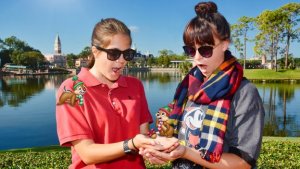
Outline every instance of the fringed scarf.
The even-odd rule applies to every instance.
[[[171,106],[170,118],[178,132],[178,122],[183,113],[187,99],[198,104],[207,105],[208,106],[201,130],[200,141],[195,147],[199,151],[201,156],[208,161],[213,162],[217,162],[219,161],[223,151],[223,140],[225,135],[228,117],[230,110],[230,104],[233,96],[240,84],[243,77],[243,71],[242,67],[231,54],[230,51],[225,51],[225,60],[211,76],[204,83],[204,76],[197,66],[191,69],[178,86]]]

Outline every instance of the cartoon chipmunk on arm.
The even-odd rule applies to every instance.
[[[71,104],[69,105],[74,106],[78,99],[79,103],[78,103],[80,106],[83,105],[83,96],[86,92],[86,88],[83,82],[78,80],[78,78],[77,76],[73,76],[72,80],[74,81],[73,87],[73,91],[69,90],[68,91],[65,87],[64,90],[64,91],[59,98],[57,105],[60,105],[66,103]]]
[[[156,126],[158,130],[160,136],[172,137],[174,132],[174,128],[171,126],[169,118],[168,114],[169,115],[168,111],[164,108],[161,108],[156,114]]]

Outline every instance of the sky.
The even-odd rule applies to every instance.
[[[183,44],[182,37],[183,30],[188,21],[195,16],[194,7],[200,0],[0,0],[0,38],[3,39],[14,36],[30,45],[32,47],[39,50],[44,54],[52,54],[54,51],[54,41],[57,34],[59,35],[62,46],[62,52],[65,54],[79,54],[86,46],[90,46],[91,40],[91,35],[95,24],[103,18],[116,18],[122,21],[131,29],[133,41],[137,50],[144,54],[150,53],[157,57],[160,50],[168,49],[178,54],[183,54],[182,48]],[[213,0],[218,6],[218,11],[223,14],[230,24],[235,24],[240,17],[244,16],[251,17],[255,17],[265,10],[275,10],[287,3],[294,2],[300,3],[300,0],[296,0],[292,1],[288,0]],[[293,42],[290,50],[295,56],[300,57],[300,46],[299,42]],[[253,44],[250,44],[246,54],[250,57],[255,56],[252,48]],[[232,52],[235,53],[234,48],[231,47]]]

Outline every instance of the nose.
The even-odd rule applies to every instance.
[[[124,54],[122,53],[120,57],[115,61],[117,62],[124,63],[128,62],[124,59]]]
[[[199,52],[197,49],[194,57],[194,60],[198,60],[203,58],[203,57]]]
[[[193,66],[193,67],[197,65],[199,62],[199,61],[203,59],[203,55],[202,57],[198,51],[196,51],[195,56],[193,58],[193,64],[192,62]]]

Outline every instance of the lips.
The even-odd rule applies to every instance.
[[[197,64],[197,66],[201,69],[206,69],[207,67],[207,65],[201,64]]]
[[[115,73],[119,73],[123,70],[122,69],[121,67],[116,67],[112,68],[112,71]]]

